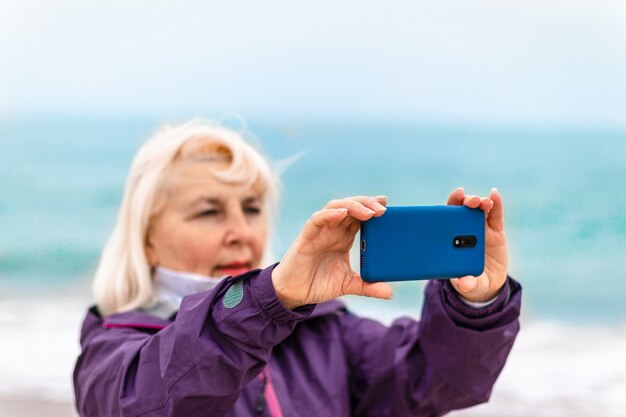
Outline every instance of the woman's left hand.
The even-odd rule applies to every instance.
[[[483,273],[477,277],[469,276],[450,279],[451,283],[457,292],[466,300],[476,302],[484,302],[492,299],[500,293],[506,281],[508,269],[508,251],[504,225],[504,218],[502,198],[496,189],[492,189],[489,197],[482,197],[470,195],[465,195],[463,188],[456,188],[449,196],[447,205],[464,205],[470,208],[479,208],[485,212],[486,221],[485,232],[485,267]]]

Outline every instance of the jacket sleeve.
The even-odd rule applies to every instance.
[[[372,320],[357,317],[349,312],[341,318],[350,371],[350,386],[354,416],[362,417],[371,416],[439,416],[455,409],[470,407],[488,400],[493,386],[504,365],[519,329],[519,317],[521,301],[521,286],[509,277],[503,290],[494,303],[481,309],[470,308],[460,300],[447,280],[430,281],[426,287],[421,322],[406,317],[397,319],[388,327]]]
[[[83,329],[82,350],[74,372],[76,405],[81,416],[193,416],[195,410],[202,410],[202,415],[223,416],[231,409],[243,387],[260,372],[269,359],[272,348],[290,334],[298,322],[311,314],[314,305],[304,306],[292,311],[284,307],[277,298],[272,284],[271,267],[261,271],[256,270],[238,277],[227,278],[211,291],[185,297],[174,322],[154,334],[127,328],[104,329],[100,321],[97,329]]]

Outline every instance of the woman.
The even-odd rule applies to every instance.
[[[431,416],[487,401],[519,329],[520,286],[507,276],[508,259],[501,197],[495,189],[487,198],[466,195],[460,188],[451,193],[447,203],[482,209],[486,214],[486,265],[482,276],[430,281],[427,285],[421,322],[401,317],[389,327],[354,315],[336,298],[345,294],[391,299],[391,287],[385,283],[365,283],[350,267],[348,253],[361,221],[385,214],[386,197],[357,197],[334,200],[312,215],[278,265],[269,265],[268,233],[277,195],[277,182],[264,158],[234,132],[214,124],[193,122],[160,131],[140,148],[131,168],[117,223],[103,253],[94,281],[95,306],[90,309],[82,327],[81,350],[74,373],[76,404],[81,416]]]

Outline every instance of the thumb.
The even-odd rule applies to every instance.
[[[364,283],[363,290],[363,295],[370,297],[384,299],[393,299],[393,291],[390,285],[384,282],[378,282],[376,283]]]
[[[477,287],[478,283],[478,279],[473,276],[465,276],[463,277],[450,279],[450,282],[461,295],[466,294],[472,291]]]
[[[382,282],[369,283],[362,280],[358,273],[354,273],[351,283],[345,289],[345,294],[352,295],[364,296],[383,299],[391,299],[393,296],[393,292],[391,287],[388,283]]]

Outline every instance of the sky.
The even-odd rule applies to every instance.
[[[117,2],[94,0],[1,0],[0,5],[0,115],[196,115],[231,112],[275,118],[435,121],[571,126],[626,126],[626,2],[619,0],[572,1],[564,0],[388,1],[318,1],[314,2],[274,1],[178,1],[144,0]]]

